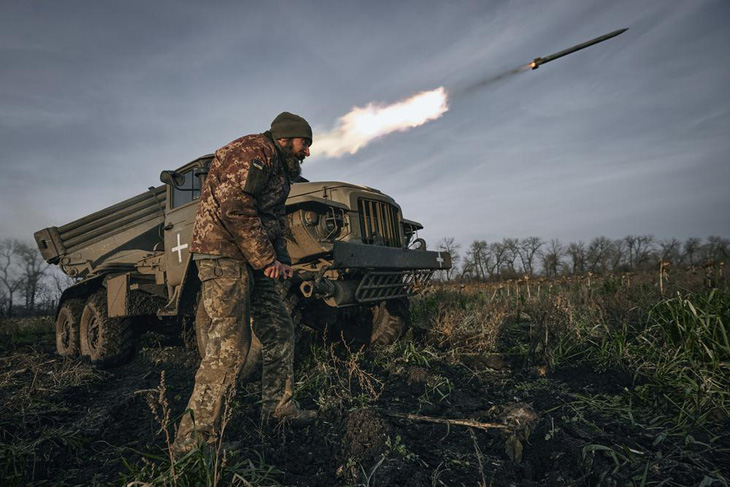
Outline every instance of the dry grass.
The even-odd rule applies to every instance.
[[[435,327],[430,330],[429,339],[434,345],[455,355],[464,354],[489,352],[494,349],[501,330],[508,316],[506,310],[484,306],[474,306],[465,308],[447,308],[442,311]]]
[[[10,318],[0,319],[0,350],[12,350],[18,346],[27,345],[34,345],[40,342],[52,343],[55,339],[55,334],[54,319],[51,317],[32,317],[28,318]]]
[[[87,363],[57,357],[49,359],[47,354],[32,349],[20,352],[16,352],[0,359],[0,389],[5,388],[13,390],[13,400],[8,402],[5,407],[11,409],[16,409],[23,406],[23,402],[17,402],[22,397],[27,400],[61,391],[68,388],[91,384],[101,380],[105,377],[105,372],[97,370]]]
[[[215,487],[222,485],[249,487],[253,485],[260,486],[274,486],[279,485],[275,478],[279,473],[275,468],[266,464],[261,456],[254,453],[250,455],[258,461],[238,457],[241,451],[228,449],[224,440],[226,430],[233,416],[235,405],[235,391],[233,387],[228,390],[224,399],[224,408],[219,429],[214,435],[213,442],[208,444],[198,443],[189,452],[176,457],[173,447],[176,425],[180,418],[172,416],[167,396],[167,386],[163,370],[158,388],[147,392],[147,402],[160,429],[157,433],[163,435],[165,443],[164,456],[149,453],[143,456],[140,464],[134,465],[124,462],[130,472],[125,478],[126,485],[182,487],[204,485]],[[193,414],[188,410],[182,414]],[[193,436],[198,436],[194,430]]]
[[[37,478],[42,478],[59,455],[77,452],[83,447],[78,424],[68,424],[67,418],[71,407],[63,402],[52,399],[61,395],[67,390],[99,383],[104,380],[105,373],[97,371],[88,364],[55,356],[41,350],[54,340],[52,322],[43,318],[29,318],[27,319],[4,320],[0,326],[4,348],[10,350],[0,358],[0,462],[0,475],[4,480],[4,485],[24,485]]]
[[[664,267],[657,273],[598,276],[591,275],[540,282],[526,280],[464,285],[444,284],[430,295],[414,303],[414,315],[427,324],[426,339],[454,357],[491,351],[496,341],[525,357],[528,364],[540,366],[545,370],[586,361],[598,369],[618,368],[638,377],[649,384],[641,389],[642,394],[627,395],[627,400],[642,404],[666,404],[667,421],[678,426],[692,427],[712,419],[730,418],[730,370],[727,365],[730,358],[730,296],[722,265],[670,272]]]
[[[54,333],[54,321],[52,317],[44,316],[42,317],[18,318],[8,318],[0,319],[0,335],[40,334]]]
[[[299,380],[296,385],[295,398],[299,398],[305,395],[314,395],[320,411],[341,411],[353,407],[360,407],[376,402],[380,397],[384,388],[384,382],[365,364],[368,353],[365,349],[352,350],[343,339],[341,342],[314,347],[306,363],[299,366],[300,372]]]

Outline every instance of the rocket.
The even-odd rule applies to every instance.
[[[535,58],[528,66],[532,69],[536,69],[541,65],[552,61],[559,58],[596,44],[602,42],[619,35],[628,30],[628,28],[620,29],[569,48],[547,56]]]

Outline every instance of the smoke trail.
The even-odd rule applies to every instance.
[[[322,155],[326,157],[337,157],[347,154],[354,154],[373,140],[396,131],[405,131],[441,117],[448,109],[448,96],[444,87],[440,87],[434,90],[422,92],[406,99],[389,105],[381,105],[370,103],[364,107],[355,107],[348,113],[338,119],[334,129],[324,134],[315,136],[315,144],[313,148],[313,155]]]
[[[469,94],[473,92],[493,85],[520,73],[527,71],[533,66],[530,63],[504,72],[458,89],[454,91],[454,96],[459,96]]]

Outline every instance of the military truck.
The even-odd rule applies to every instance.
[[[200,284],[189,248],[198,200],[213,154],[200,157],[176,170],[161,171],[161,185],[119,203],[59,227],[49,227],[35,233],[35,239],[44,258],[78,281],[62,293],[55,321],[57,352],[65,356],[84,355],[101,367],[122,364],[133,353],[135,336],[141,331],[153,329],[165,333],[179,332],[181,324],[208,319],[199,298]],[[372,343],[389,343],[402,333],[408,321],[408,298],[423,289],[437,270],[451,268],[449,253],[427,250],[425,242],[416,236],[421,224],[403,218],[400,206],[390,197],[373,188],[340,182],[304,182],[294,182],[286,206],[287,231],[285,236],[295,275],[278,286],[295,323],[328,333],[351,335]],[[255,339],[253,349],[261,346]]]

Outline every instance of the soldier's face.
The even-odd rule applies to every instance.
[[[291,151],[291,152],[297,159],[301,161],[310,155],[309,148],[311,144],[309,139],[303,138],[293,138],[285,141],[281,146],[285,148]]]

